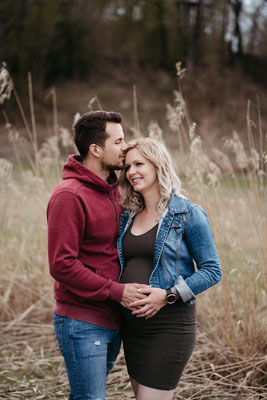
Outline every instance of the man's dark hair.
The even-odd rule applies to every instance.
[[[109,136],[106,130],[106,122],[122,123],[122,114],[115,112],[107,112],[102,110],[96,111],[88,112],[82,115],[73,126],[74,130],[74,138],[76,146],[83,159],[88,155],[89,147],[92,144],[96,144],[104,148],[106,140]]]

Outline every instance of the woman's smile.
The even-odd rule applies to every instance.
[[[131,149],[133,150],[128,151],[126,155],[125,162],[126,176],[131,185],[138,191],[143,191],[158,185],[157,172],[156,167],[149,161],[136,149]]]

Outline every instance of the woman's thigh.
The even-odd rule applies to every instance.
[[[145,386],[140,384],[137,384],[137,394],[136,399],[139,400],[171,400],[173,396],[174,392],[174,390],[161,390],[148,387]]]

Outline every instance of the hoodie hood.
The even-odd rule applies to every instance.
[[[63,180],[72,179],[76,179],[80,181],[88,184],[93,187],[97,190],[101,191],[108,192],[118,185],[118,180],[116,175],[114,171],[111,172],[109,177],[107,181],[105,181],[82,164],[82,157],[79,155],[70,155],[68,161],[64,166],[63,171]]]

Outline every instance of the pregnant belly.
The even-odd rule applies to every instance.
[[[132,283],[149,284],[149,280],[152,270],[152,260],[147,258],[145,258],[136,257],[128,260],[125,268],[122,274],[120,281],[122,283]]]

